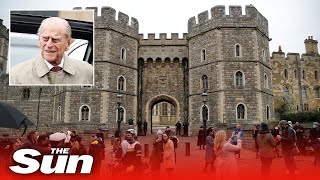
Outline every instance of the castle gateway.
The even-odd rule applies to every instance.
[[[148,121],[148,127],[174,125],[177,121],[189,123],[191,131],[196,131],[203,123],[203,119],[207,120],[207,126],[222,124],[228,125],[236,123],[248,124],[271,120],[274,114],[273,99],[271,77],[272,70],[270,65],[269,52],[268,20],[260,14],[254,6],[250,5],[245,7],[245,12],[243,16],[241,6],[229,6],[230,15],[226,15],[224,6],[214,6],[210,12],[206,11],[199,14],[197,20],[194,16],[187,21],[188,31],[180,39],[177,33],[172,33],[169,39],[166,34],[160,34],[157,40],[154,34],[149,34],[146,40],[139,32],[139,24],[137,19],[132,18],[129,25],[129,16],[119,11],[116,21],[116,11],[109,7],[102,7],[101,16],[97,16],[97,8],[87,8],[95,10],[95,85],[91,87],[42,87],[41,92],[39,87],[8,87],[8,78],[3,78],[0,90],[0,98],[15,106],[26,114],[31,120],[36,120],[37,114],[36,110],[38,100],[40,100],[39,129],[61,130],[64,126],[70,129],[84,130],[105,127],[112,129],[117,129],[117,120],[121,120],[121,128],[128,128],[129,119],[133,119],[135,125],[138,119]],[[204,103],[204,94],[207,95]]]

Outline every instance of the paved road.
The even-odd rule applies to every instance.
[[[177,162],[176,166],[175,175],[179,177],[190,175],[189,177],[193,177],[195,175],[198,177],[202,176],[205,177],[214,177],[214,173],[209,171],[206,173],[203,172],[204,162],[204,158],[205,150],[200,150],[198,146],[196,146],[197,137],[179,137],[179,142],[178,147],[176,151],[177,155]],[[260,171],[260,165],[261,167],[260,159],[256,159],[255,152],[245,149],[241,149],[241,156],[242,157],[238,158],[237,157],[241,180],[244,176],[246,179],[259,179]],[[313,164],[314,156],[296,156],[296,161],[299,171],[299,175],[297,175],[296,179],[304,179],[308,176],[311,176],[311,173],[315,171]],[[275,158],[272,164],[271,173],[277,180],[281,176],[286,176],[286,171],[283,159]],[[144,148],[144,144],[149,144],[149,151],[151,154],[152,147],[152,143],[155,137],[155,136],[147,135],[149,136],[139,136],[139,141]],[[185,146],[188,141],[191,145],[190,156],[186,156]],[[149,158],[145,156],[145,151],[144,149],[143,157],[143,161],[148,164]],[[162,170],[160,174],[165,177],[167,173]],[[108,143],[107,148],[108,150],[110,147],[110,143]],[[146,177],[148,177],[148,171],[146,171]]]

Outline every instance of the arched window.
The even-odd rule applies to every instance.
[[[175,113],[175,107],[172,103],[170,109],[170,114],[171,116],[175,116],[176,111]]]
[[[262,52],[262,56],[263,62],[266,62],[265,50],[263,48]]]
[[[208,77],[205,75],[203,75],[202,78],[202,87],[205,92],[208,90]]]
[[[317,87],[314,89],[315,97],[316,98],[320,98],[319,89],[319,87]]]
[[[267,88],[269,87],[268,81],[268,77],[265,73],[264,78],[264,87]]]
[[[294,77],[297,78],[297,70],[294,70]]]
[[[30,98],[30,89],[28,88],[24,88],[23,91],[23,99],[27,100],[28,99]]]
[[[316,71],[314,72],[315,80],[318,80],[318,72]]]
[[[85,105],[82,105],[80,108],[80,121],[90,121],[90,110],[89,106]]]
[[[201,51],[201,61],[206,61],[206,51],[207,50],[203,49]]]
[[[126,60],[126,49],[125,48],[121,48],[121,60]]]
[[[306,87],[302,87],[302,91],[301,89],[302,94],[302,98],[307,98],[307,92]]]
[[[162,116],[167,116],[168,114],[168,103],[164,102],[163,104],[162,102]]]
[[[288,72],[286,68],[284,71],[284,75],[285,79],[288,79]]]
[[[241,55],[241,48],[240,44],[236,44],[235,47],[235,57],[241,57],[242,53]]]
[[[245,119],[245,106],[243,104],[239,104],[237,107],[237,119]]]
[[[243,73],[241,71],[237,71],[235,75],[235,85],[238,86],[243,86],[244,84],[243,77]]]
[[[270,110],[268,105],[266,108],[266,119],[269,120],[270,118]]]
[[[116,123],[119,119],[120,121],[125,123],[126,121],[126,113],[124,112],[126,112],[124,107],[121,106],[120,108],[117,108],[116,113]]]
[[[122,76],[121,75],[118,79],[118,86],[117,90],[124,91],[126,90],[125,85],[125,78]]]
[[[201,114],[200,112],[202,121],[206,120],[207,122],[209,119],[209,109],[207,105],[203,105],[201,108]]]
[[[285,95],[289,95],[289,91],[288,87],[284,87],[283,90],[283,91]]]
[[[305,70],[302,70],[302,78],[305,79]]]

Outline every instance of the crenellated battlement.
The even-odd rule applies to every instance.
[[[4,20],[0,19],[0,37],[3,37],[7,39],[9,38],[9,29],[8,29],[3,25],[3,21]]]
[[[105,6],[101,8],[101,16],[98,16],[98,8],[96,7],[86,7],[85,10],[94,10],[95,26],[96,29],[108,29],[113,30],[126,35],[131,36],[138,39],[139,24],[137,19],[133,17],[131,17],[131,21],[129,25],[129,16],[126,14],[119,11],[117,20],[116,17],[116,10],[111,7],[105,7]],[[74,10],[82,10],[82,8],[80,7],[75,7]]]
[[[139,34],[139,41],[140,45],[144,45],[163,46],[185,46],[188,44],[187,37],[187,33],[183,33],[183,37],[181,38],[179,38],[179,34],[177,33],[171,33],[171,38],[168,38],[168,35],[165,33],[159,33],[159,38],[156,38],[156,34],[154,33],[148,33],[147,39],[144,39],[144,35],[143,34]]]
[[[245,13],[246,14],[242,15],[242,6],[229,6],[229,15],[226,14],[225,7],[224,5],[217,5],[219,6],[212,7],[210,12],[211,14],[211,19],[209,19],[209,12],[205,11],[197,15],[198,23],[195,16],[191,17],[188,22],[188,36],[191,37],[205,32],[211,30],[215,28],[221,28],[225,27],[230,28],[235,27],[239,28],[246,27],[258,28],[262,33],[268,36],[268,22],[266,18],[260,14],[260,12],[252,5],[245,5]]]
[[[144,39],[144,34],[139,34],[139,40],[187,40],[187,33],[183,33],[183,37],[181,38],[179,38],[179,33],[171,33],[171,38],[168,38],[167,33],[159,33],[159,38],[156,38],[156,34],[154,33],[148,33],[147,39]]]

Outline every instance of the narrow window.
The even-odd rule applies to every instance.
[[[237,119],[245,119],[245,106],[243,104],[239,104],[237,107]]]
[[[235,79],[236,77],[236,86],[243,86],[243,73],[241,71],[237,71],[235,77],[236,75]]]
[[[202,87],[205,93],[208,89],[208,77],[205,75],[203,75],[202,78]]]
[[[284,71],[285,80],[286,79],[288,79],[288,72],[286,68]]]
[[[206,51],[207,50],[203,49],[201,51],[201,59],[202,61],[206,61]]]
[[[123,78],[122,76],[118,78],[118,90],[123,91],[125,90],[125,81],[124,76]]]
[[[125,60],[126,58],[126,49],[125,48],[121,48],[121,60]]]
[[[240,57],[241,55],[241,46],[238,44],[236,44],[235,47],[235,55],[236,57]]]
[[[267,106],[266,111],[266,117],[268,121],[270,117],[269,106]]]
[[[83,121],[89,121],[89,115],[90,111],[88,106],[85,105],[81,107],[81,118],[79,118]]]

